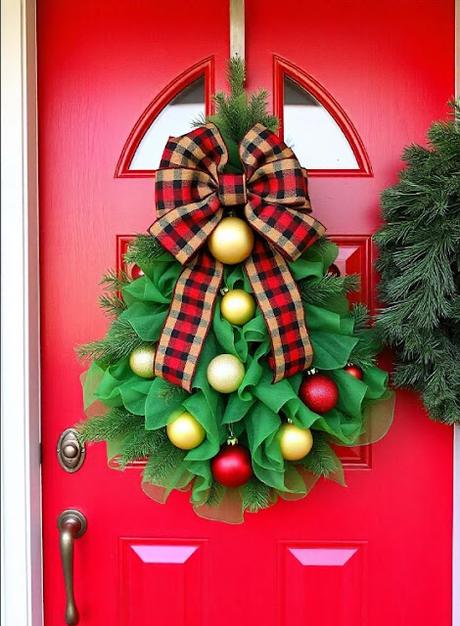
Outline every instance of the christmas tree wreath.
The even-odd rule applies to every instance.
[[[397,358],[393,381],[397,387],[414,389],[421,393],[430,417],[448,424],[460,422],[460,101],[453,105],[453,120],[435,123],[428,132],[429,147],[414,145],[407,148],[402,156],[409,167],[402,172],[399,183],[384,192],[382,199],[384,225],[375,236],[380,252],[378,267],[381,273],[380,296],[385,307],[378,316],[377,325],[385,342],[394,349]]]
[[[84,399],[88,417],[79,427],[83,441],[108,441],[109,465],[122,469],[134,461],[144,461],[143,490],[156,501],[165,502],[172,489],[190,490],[192,507],[203,517],[235,523],[242,522],[244,510],[254,512],[272,505],[278,498],[295,499],[305,496],[320,476],[343,482],[343,469],[333,447],[363,445],[383,437],[391,423],[393,398],[387,387],[387,374],[374,365],[379,346],[368,324],[365,306],[348,307],[347,292],[357,288],[356,276],[339,276],[331,270],[338,248],[324,236],[324,228],[311,214],[304,172],[291,149],[275,134],[277,120],[266,113],[266,92],[247,96],[244,90],[244,66],[234,59],[229,70],[230,95],[216,95],[217,113],[181,137],[168,139],[156,178],[157,221],[131,244],[125,262],[136,269],[137,278],[109,273],[104,279],[107,290],[100,303],[115,317],[105,338],[80,348],[81,355],[94,361],[83,377]]]

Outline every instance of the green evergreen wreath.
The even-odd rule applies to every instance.
[[[255,317],[242,326],[231,325],[221,314],[219,301],[214,311],[212,328],[205,340],[191,394],[161,378],[144,379],[134,374],[129,365],[130,353],[141,346],[154,346],[158,340],[182,266],[150,235],[139,235],[130,246],[125,261],[142,269],[143,275],[133,280],[124,274],[109,273],[103,280],[107,292],[101,299],[101,305],[114,318],[106,337],[80,348],[80,355],[94,361],[83,377],[85,407],[90,417],[79,425],[83,441],[107,441],[109,464],[122,469],[134,461],[144,460],[143,489],[155,500],[164,502],[173,489],[190,490],[192,507],[202,516],[232,522],[242,522],[244,511],[254,512],[272,505],[278,498],[291,499],[303,497],[320,476],[343,482],[342,465],[334,450],[334,444],[349,446],[362,445],[380,439],[391,423],[393,398],[387,387],[387,374],[375,365],[379,345],[374,331],[368,327],[367,312],[363,304],[349,308],[347,293],[358,288],[356,276],[338,276],[328,271],[337,256],[337,246],[325,238],[321,238],[296,261],[288,264],[300,290],[314,353],[313,367],[329,376],[338,385],[339,397],[336,407],[324,414],[315,413],[304,404],[298,394],[303,377],[300,373],[273,385],[267,358],[271,345],[262,314],[257,308]],[[277,120],[266,113],[266,95],[263,91],[248,99],[243,89],[244,69],[239,61],[230,64],[231,95],[218,94],[216,98],[218,113],[211,118],[223,135],[230,152],[232,165],[237,170],[241,167],[235,149],[244,133],[258,121],[274,130]],[[250,453],[253,477],[239,488],[224,487],[213,478],[211,461],[230,437],[235,437]],[[207,383],[206,370],[211,359],[222,353],[234,354],[245,366],[245,376],[237,391],[228,395],[219,394]],[[179,408],[187,410],[205,430],[205,440],[190,452],[174,447],[165,432],[168,419]],[[286,419],[313,432],[313,448],[304,458],[296,462],[287,461],[281,456],[278,433]],[[225,266],[224,285],[230,289],[239,288],[251,293],[251,287],[241,265]],[[350,363],[362,370],[362,380],[353,376],[346,369]]]
[[[381,273],[380,292],[381,300],[385,307],[378,316],[377,326],[385,342],[396,352],[396,363],[393,381],[397,387],[414,389],[421,393],[426,407],[431,417],[448,425],[460,421],[460,102],[452,104],[453,114],[451,121],[434,123],[428,133],[429,147],[413,145],[405,149],[403,157],[408,166],[401,174],[399,183],[385,191],[382,196],[383,217],[386,223],[374,237],[381,251],[377,266]]]

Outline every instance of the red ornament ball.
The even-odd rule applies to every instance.
[[[300,386],[299,393],[301,400],[313,411],[320,414],[326,413],[334,408],[337,403],[339,395],[338,388],[335,382],[330,378],[323,374],[313,374],[306,377]]]
[[[339,277],[342,275],[341,274],[340,270],[336,264],[331,264],[328,269],[327,271],[327,275],[335,277]]]
[[[345,366],[344,371],[345,371],[354,377],[360,380],[362,380],[363,376],[363,370],[359,367],[355,365],[350,363]]]
[[[143,271],[138,265],[134,264],[131,269],[131,278],[134,280],[142,276],[144,276],[144,272]]]
[[[211,461],[211,468],[214,479],[221,484],[228,487],[237,487],[243,485],[251,478],[253,474],[250,457],[248,450],[242,446],[238,445],[226,445]]]

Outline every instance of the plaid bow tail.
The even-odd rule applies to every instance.
[[[223,264],[213,258],[207,251],[202,251],[182,272],[177,282],[173,296],[172,303],[157,348],[155,362],[155,375],[164,378],[174,384],[182,386],[186,391],[191,391],[192,383],[194,374],[206,335],[210,326],[216,300],[223,276]]]
[[[261,238],[257,236],[251,257],[245,261],[245,270],[262,313],[271,339],[272,351],[268,361],[274,373],[273,382],[277,382],[304,370],[310,366],[313,356],[313,350],[308,336],[301,297],[294,279],[283,256]]]

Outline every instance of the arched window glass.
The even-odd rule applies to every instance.
[[[177,95],[160,113],[154,120],[144,135],[137,149],[134,154],[129,167],[130,171],[153,170],[158,169],[164,147],[169,137],[183,134],[189,131],[194,120],[205,117],[205,84],[204,77],[200,77]]]
[[[284,105],[283,109],[284,125],[284,140],[295,152],[302,166],[310,170],[359,170],[359,166],[347,138],[338,124],[325,107],[303,88],[290,78],[285,75],[284,80]]]

